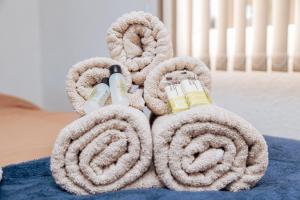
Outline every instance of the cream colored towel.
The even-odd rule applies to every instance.
[[[156,178],[153,171],[149,170],[152,158],[152,143],[150,127],[148,121],[143,113],[133,108],[116,105],[110,105],[102,108],[75,121],[62,129],[56,140],[51,157],[51,170],[56,183],[66,190],[76,194],[91,194],[118,190],[124,188],[134,188],[153,187],[160,186],[160,182]],[[137,181],[140,177],[142,180]]]
[[[205,89],[209,92],[211,85],[211,80],[210,73],[208,67],[204,63],[197,59],[190,57],[176,57],[163,62],[154,68],[149,75],[148,75],[144,84],[144,97],[146,104],[152,112],[158,115],[163,115],[171,112],[167,104],[167,97],[164,89],[167,85],[166,79],[167,77],[172,78],[172,84],[178,83],[182,80],[188,78],[197,78],[202,84]]]
[[[116,22],[112,24],[108,31],[106,40],[111,57],[125,65],[132,74],[133,82],[138,85],[143,85],[146,77],[151,70],[158,64],[163,61],[172,57],[173,56],[173,52],[171,40],[164,24],[156,17],[149,13],[140,11],[138,12],[133,12],[126,14],[119,18]]]
[[[121,65],[122,73],[125,77],[127,84],[128,90],[132,85],[132,81],[131,76],[127,68],[118,62],[109,58],[100,57],[90,58],[91,59],[84,60],[72,66],[68,73],[66,83],[66,90],[69,98],[73,107],[74,107],[75,111],[82,115],[86,114],[83,109],[84,104],[91,93],[94,86],[101,82],[102,78],[110,76],[109,67],[115,64]],[[145,103],[142,97],[142,90],[138,90],[133,94],[129,94],[130,106],[134,107],[141,110],[144,108]],[[105,104],[110,104],[111,100],[110,98]]]
[[[218,107],[217,106],[201,106],[176,114],[168,115],[160,117],[154,122],[152,129],[154,149],[154,161],[157,174],[165,186],[171,189],[182,191],[194,191],[219,190],[224,188],[231,191],[238,191],[243,189],[247,189],[253,186],[259,181],[266,171],[268,163],[268,154],[266,142],[263,137],[255,128],[242,118],[233,113]]]

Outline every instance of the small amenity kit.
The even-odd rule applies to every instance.
[[[111,58],[96,57],[82,61],[72,66],[67,76],[66,87],[67,93],[74,108],[82,117],[63,128],[56,139],[51,158],[51,171],[56,183],[65,190],[78,195],[101,193],[123,189],[140,188],[166,187],[173,190],[184,191],[201,191],[225,189],[231,191],[238,191],[251,188],[263,177],[268,165],[268,149],[264,138],[251,124],[234,113],[214,105],[210,99],[211,81],[210,72],[207,66],[199,60],[191,57],[178,57],[172,58],[173,52],[170,38],[163,23],[156,17],[144,12],[132,12],[121,17],[108,29],[107,42]],[[157,116],[152,125],[147,115],[151,112]]]
[[[106,77],[102,78],[102,81],[93,88],[92,92],[88,98],[84,105],[84,109],[85,113],[90,113],[98,109],[104,105],[111,94],[112,100],[112,104],[118,104],[126,106],[130,105],[129,104],[129,99],[127,93],[127,88],[124,76],[122,75],[122,71],[120,66],[118,65],[113,65],[109,67],[110,74],[110,78]]]

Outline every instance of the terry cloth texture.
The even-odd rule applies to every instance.
[[[66,83],[66,89],[68,96],[75,111],[82,115],[86,114],[83,109],[84,104],[90,95],[92,91],[94,86],[101,82],[104,77],[110,77],[109,67],[114,64],[121,65],[122,73],[125,77],[128,89],[132,86],[132,81],[131,76],[126,67],[116,61],[109,58],[100,57],[90,58],[91,59],[84,60],[72,66],[68,73]],[[145,103],[142,97],[142,90],[138,90],[132,94],[128,94],[130,103],[130,106],[134,107],[141,110],[144,108]],[[111,100],[112,99],[108,99],[106,104],[110,104]]]
[[[91,200],[153,200],[157,199],[162,200],[248,200],[300,200],[300,141],[273,137],[265,136],[268,145],[270,162],[267,170],[265,176],[258,182],[256,186],[250,190],[245,190],[238,192],[219,191],[197,192],[184,192],[171,190],[164,188],[143,189],[123,190],[93,195],[76,196],[63,190],[55,183],[51,174],[48,158],[41,159],[4,167],[3,170],[5,175],[0,183],[0,200]]]
[[[172,43],[166,28],[164,24],[156,17],[149,13],[139,11],[137,12],[133,12],[126,14],[121,17],[114,23],[111,26],[108,30],[106,39],[109,52],[111,57],[125,65],[131,73],[132,75],[133,82],[138,85],[143,85],[145,79],[149,72],[158,64],[163,61],[172,57],[173,55]]]
[[[150,73],[147,77],[144,86],[144,97],[146,104],[152,112],[158,115],[162,115],[170,113],[167,97],[164,89],[168,84],[170,82],[173,84],[178,84],[182,80],[189,78],[197,78],[202,84],[202,85],[207,92],[209,92],[211,85],[211,78],[210,73],[208,67],[204,63],[197,59],[190,57],[176,57],[163,62],[155,67]],[[172,80],[167,82],[167,78],[169,79],[171,78]]]
[[[152,158],[152,144],[151,133],[149,123],[144,114],[138,110],[133,108],[116,105],[106,106],[71,123],[62,130],[56,140],[51,157],[51,170],[56,183],[66,190],[79,195],[86,194],[92,194],[118,190],[127,187],[131,188],[133,187],[138,188],[159,186],[160,182],[153,176],[154,172],[149,171]],[[145,178],[141,179],[142,183],[134,183],[138,179],[145,174]]]
[[[263,136],[250,124],[242,118],[231,112],[218,107],[209,105],[210,106],[201,106],[175,114],[167,115],[157,118],[152,127],[154,150],[154,161],[157,174],[160,179],[166,187],[180,191],[198,191],[226,189],[230,191],[238,191],[244,189],[248,189],[253,186],[263,177],[268,165],[268,152],[266,143]]]

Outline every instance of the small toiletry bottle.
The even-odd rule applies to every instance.
[[[96,110],[104,105],[108,98],[110,94],[109,85],[109,79],[107,78],[103,78],[100,84],[98,84],[94,87],[92,92],[88,99],[85,103],[83,108],[85,113],[90,113]]]
[[[112,99],[112,104],[118,104],[126,106],[130,105],[129,104],[129,99],[127,93],[127,87],[126,85],[125,78],[122,73],[121,67],[118,65],[112,65],[109,69],[111,75],[109,79],[110,90]]]
[[[210,98],[209,97],[202,86],[199,80],[195,79],[191,80],[187,79],[183,80],[182,80],[180,84],[183,91],[185,95],[189,105],[189,107],[193,107],[199,105],[211,104]]]
[[[182,90],[179,84],[175,84],[173,85],[169,85],[165,87],[165,89],[167,96],[168,100],[172,113],[181,112],[179,111],[187,110],[189,107],[187,103],[186,99]]]

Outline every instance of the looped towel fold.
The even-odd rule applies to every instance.
[[[221,108],[214,106],[200,106],[177,114],[167,115],[158,118],[154,123],[152,129],[154,149],[154,160],[156,171],[158,176],[165,186],[174,190],[187,191],[219,190],[224,188],[231,191],[238,191],[243,189],[247,189],[255,185],[265,173],[268,163],[268,154],[266,142],[263,137],[255,128],[242,118],[233,113]]]
[[[158,18],[149,13],[139,11],[137,12],[133,12],[126,14],[121,17],[114,23],[111,26],[108,30],[106,39],[110,56],[114,59],[120,62],[126,66],[132,75],[133,82],[138,85],[143,85],[146,75],[158,64],[163,61],[172,57],[173,56],[172,43],[165,26]]]
[[[202,84],[205,89],[209,92],[211,85],[211,80],[210,73],[208,67],[204,63],[197,59],[190,57],[176,57],[163,62],[154,68],[150,74],[148,75],[144,84],[144,98],[147,105],[151,111],[157,115],[163,115],[171,112],[167,104],[168,100],[164,89],[167,85],[167,81],[166,82],[167,77],[173,79],[168,82],[172,82],[173,84],[178,83],[182,80],[189,78],[197,78]]]
[[[86,114],[83,109],[84,104],[88,98],[92,91],[95,85],[101,82],[102,78],[110,76],[109,67],[112,65],[116,64],[121,66],[122,73],[125,77],[128,89],[132,86],[132,81],[131,76],[127,68],[118,62],[109,58],[100,57],[90,58],[91,59],[84,60],[72,66],[68,73],[66,83],[66,90],[69,98],[73,107],[74,107],[75,111],[82,115]],[[145,103],[142,97],[142,91],[138,91],[133,94],[128,94],[130,106],[142,110],[144,107]],[[107,100],[106,104],[110,104],[111,99]]]
[[[143,175],[150,167],[152,156],[152,143],[150,127],[146,117],[142,112],[133,108],[116,105],[110,105],[102,108],[75,121],[64,128],[60,133],[56,140],[51,157],[51,170],[56,183],[66,190],[76,194],[91,194],[118,190],[130,185]]]

